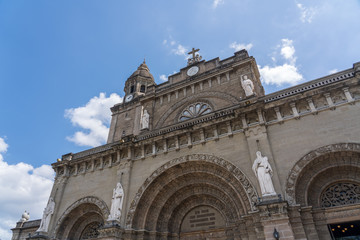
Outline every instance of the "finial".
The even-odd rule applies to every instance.
[[[192,59],[191,56],[188,60],[188,65],[191,65],[195,63],[200,61],[203,58],[198,54],[195,53],[199,51],[199,49],[192,48],[192,52],[191,50],[188,54],[191,54],[192,55]]]
[[[145,57],[144,55],[143,65],[144,64],[146,64]]]

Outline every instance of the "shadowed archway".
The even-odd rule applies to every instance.
[[[204,206],[204,212],[208,211],[212,212],[208,214],[199,214],[199,216],[205,216],[200,221],[204,221],[202,226],[213,225],[223,228],[227,226],[234,225],[241,216],[246,214],[251,211],[256,209],[255,203],[257,199],[257,193],[245,175],[236,166],[221,158],[212,155],[198,154],[194,154],[175,159],[165,164],[155,171],[145,182],[138,192],[130,207],[127,217],[127,227],[137,230],[144,230],[150,232],[176,234],[180,234],[180,229],[186,215],[194,209],[200,206]],[[189,228],[199,226],[200,224],[189,224]],[[208,223],[205,219],[213,213],[214,218],[208,218]],[[222,221],[226,222],[224,226],[218,226]]]

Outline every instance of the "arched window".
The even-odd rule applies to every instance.
[[[331,185],[321,194],[320,201],[321,207],[329,207],[345,205],[351,204],[360,203],[360,185],[356,183],[346,182],[339,182],[341,183],[336,183]]]
[[[140,90],[141,93],[145,93],[145,85],[141,85]]]
[[[207,103],[199,102],[198,103],[192,104],[185,108],[182,112],[179,118],[179,121],[183,121],[197,117],[203,115],[207,114],[213,111],[212,110],[212,109]]]
[[[133,84],[130,88],[130,93],[133,93],[135,90],[135,86]]]

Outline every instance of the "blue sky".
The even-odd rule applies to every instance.
[[[40,218],[49,194],[53,176],[49,165],[66,153],[79,151],[104,143],[110,116],[109,106],[122,100],[125,81],[144,59],[158,84],[168,76],[186,66],[186,53],[193,47],[199,48],[203,59],[208,60],[218,57],[222,59],[232,56],[235,51],[245,47],[254,58],[259,66],[265,91],[268,93],[352,67],[353,63],[360,61],[360,0],[276,1],[232,0],[143,1],[97,0],[0,0],[0,196],[0,239],[10,239],[8,229],[13,227],[25,209],[30,211],[31,220]]]

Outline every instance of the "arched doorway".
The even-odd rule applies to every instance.
[[[104,224],[105,220],[109,213],[109,211],[106,205],[103,201],[96,197],[87,197],[78,200],[69,207],[63,214],[59,219],[55,228],[54,233],[57,239],[77,240],[80,239],[96,239],[99,235],[99,230]]]
[[[145,182],[132,202],[127,219],[127,227],[137,230],[143,230],[144,235],[156,235],[154,239],[164,237],[178,239],[224,239],[233,238],[239,233],[235,231],[240,218],[256,208],[255,203],[258,198],[254,188],[243,173],[236,167],[223,159],[209,155],[195,154],[173,160],[164,165],[154,172]]]
[[[311,152],[298,161],[291,171],[288,178],[286,193],[292,205],[300,204],[305,209],[311,208],[311,214],[315,223],[303,226],[308,235],[315,230],[317,231],[318,239],[340,239],[343,237],[360,237],[360,232],[350,230],[359,224],[360,218],[360,144],[336,144],[323,147]]]

